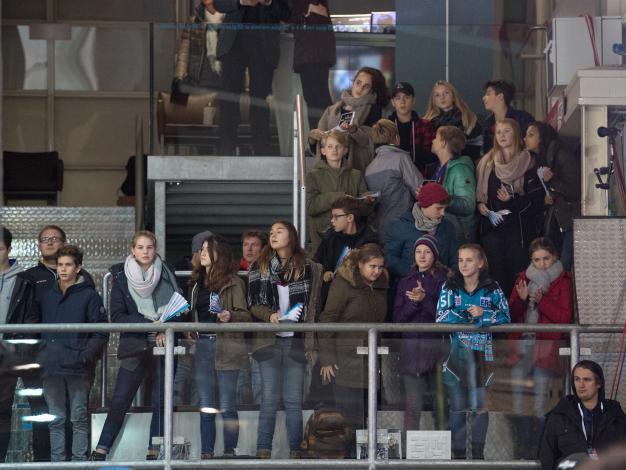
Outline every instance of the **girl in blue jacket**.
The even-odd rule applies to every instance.
[[[466,413],[472,411],[471,438],[473,459],[483,459],[485,441],[488,425],[488,411],[486,407],[486,389],[492,378],[493,372],[489,370],[488,363],[493,361],[492,333],[484,331],[468,331],[451,333],[451,344],[449,356],[444,362],[444,382],[447,386],[450,411],[449,423],[452,434],[452,452],[455,459],[466,459]],[[442,288],[437,305],[437,323],[473,324],[480,328],[510,322],[509,309],[506,297],[497,283],[489,278],[487,259],[482,247],[476,244],[465,244],[458,249],[458,269]]]

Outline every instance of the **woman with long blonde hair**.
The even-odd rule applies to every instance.
[[[466,103],[452,83],[442,80],[437,80],[433,86],[428,102],[426,111],[423,119],[430,121],[433,132],[436,132],[439,127],[446,126],[453,126],[458,128],[463,131],[466,137],[466,146],[460,154],[470,156],[475,162],[480,156],[480,151],[482,144],[482,127],[478,121],[476,115]]]
[[[494,147],[478,162],[476,197],[477,207],[482,217],[480,221],[481,243],[485,249],[492,276],[501,286],[507,297],[511,294],[516,274],[526,266],[526,254],[529,244],[537,235],[541,222],[543,207],[544,191],[537,173],[538,164],[530,153],[524,150],[519,125],[514,119],[504,119],[496,123]]]

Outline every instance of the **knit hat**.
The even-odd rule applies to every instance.
[[[417,200],[421,208],[426,208],[436,203],[447,203],[449,197],[448,193],[443,186],[437,183],[432,182],[424,185],[421,188],[418,195]]]
[[[435,237],[429,234],[425,234],[416,240],[414,247],[414,252],[419,245],[424,245],[428,247],[431,251],[436,259],[440,258],[439,257],[438,243]]]
[[[208,238],[214,234],[210,231],[205,231],[198,233],[192,238],[191,245],[191,253],[195,253],[201,250],[202,248],[203,242]]]

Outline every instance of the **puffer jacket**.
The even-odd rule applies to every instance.
[[[437,315],[436,308],[440,290],[447,277],[447,269],[435,267],[429,271],[421,272],[416,269],[398,283],[394,305],[393,319],[394,323],[434,323]],[[432,371],[435,365],[442,355],[442,346],[444,335],[435,333],[405,332],[402,336],[400,359],[400,369],[403,373],[414,375]],[[415,302],[406,297],[406,292],[416,287],[419,281],[426,294],[422,302]]]
[[[376,323],[384,321],[387,313],[387,300],[388,276],[385,271],[374,283],[371,287],[364,282],[357,268],[348,262],[342,264],[336,277],[332,282],[324,311],[320,315],[319,323]],[[358,388],[365,388],[367,383],[367,356],[357,355],[357,347],[368,345],[367,333],[348,333],[320,332],[318,336],[320,365],[324,366],[337,365],[335,381],[339,386]]]
[[[403,277],[409,273],[411,266],[414,262],[414,245],[418,238],[428,232],[416,229],[414,217],[410,211],[390,223],[385,233],[384,249],[386,266],[392,276]],[[451,222],[444,218],[437,226],[434,235],[438,243],[440,259],[443,264],[452,269],[456,267],[458,262],[457,251],[459,246],[456,237],[456,233]]]
[[[468,156],[461,156],[453,159],[448,162],[444,177],[442,184],[450,196],[450,201],[446,209],[444,217],[454,225],[459,244],[474,242],[477,236],[476,217],[475,213],[476,209],[476,181],[474,164]]]
[[[78,376],[87,376],[107,341],[108,333],[75,333],[47,332],[41,334],[42,348],[39,354],[39,360],[42,365],[43,376],[65,375]],[[94,285],[80,276],[76,284],[69,287],[63,295],[57,283],[44,293],[40,302],[41,317],[43,323],[81,324],[86,323],[106,323],[107,319],[105,310],[100,297],[96,291]]]
[[[357,196],[367,191],[365,180],[361,171],[352,169],[345,161],[339,170],[331,168],[323,157],[315,162],[313,169],[306,175],[307,197],[307,212],[311,242],[311,252],[315,253],[323,235],[330,226],[331,205],[344,195]]]
[[[248,350],[245,338],[243,332],[229,332],[218,334],[216,344],[215,369],[219,370],[238,370],[244,367],[248,362]],[[245,285],[242,279],[233,274],[229,282],[222,287],[218,293],[221,305],[232,314],[230,322],[251,322],[252,318],[250,313],[247,308]],[[192,307],[191,309],[194,321],[198,321],[197,303],[198,293],[202,287],[197,282],[192,289]]]

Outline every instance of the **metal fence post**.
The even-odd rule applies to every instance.
[[[108,341],[103,349],[101,360],[101,368],[100,385],[101,389],[100,404],[101,408],[105,408],[107,405],[107,380],[108,358]],[[103,276],[102,283],[102,298],[104,307],[107,313],[107,317],[110,323],[109,292],[108,285],[112,275],[109,271]]]
[[[368,449],[369,469],[374,470],[376,467],[377,427],[377,378],[378,374],[377,365],[377,331],[371,328],[368,332]]]
[[[173,391],[174,369],[174,347],[175,335],[173,329],[169,328],[165,331],[166,338],[165,349],[164,399],[164,422],[165,470],[171,470],[173,432]]]
[[[570,332],[570,367],[568,373],[565,375],[569,377],[574,367],[579,361],[580,356],[579,333],[578,328],[574,327]],[[571,382],[569,379],[566,384],[567,384],[567,389],[571,389]],[[573,393],[573,390],[569,390],[570,393]]]

